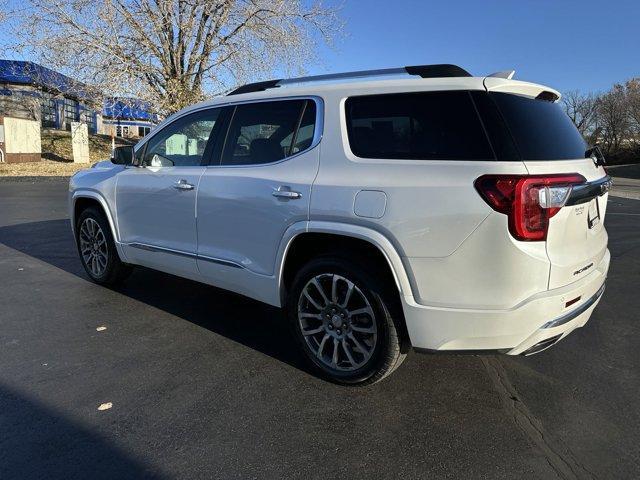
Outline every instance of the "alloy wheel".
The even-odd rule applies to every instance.
[[[332,369],[347,372],[359,369],[370,360],[374,352],[378,338],[377,326],[374,311],[369,301],[362,291],[350,280],[340,275],[327,273],[318,275],[308,281],[302,290],[298,303],[298,320],[300,330],[309,349],[323,365]]]
[[[98,277],[102,276],[107,268],[108,258],[108,252],[106,238],[98,222],[92,218],[86,218],[81,225],[79,233],[79,241],[81,254],[85,264],[93,276]]]

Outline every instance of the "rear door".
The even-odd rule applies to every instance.
[[[584,140],[560,105],[552,100],[558,98],[549,92],[536,98],[503,92],[491,92],[490,96],[496,103],[505,120],[529,174],[534,175],[559,174],[580,174],[584,179],[583,184],[574,186],[565,206],[550,219],[546,243],[546,249],[551,265],[549,283],[549,289],[566,285],[582,278],[595,270],[606,254],[608,238],[603,224],[607,206],[609,179],[603,167],[591,158],[585,158],[587,146]]]
[[[321,101],[310,99],[285,100],[252,102],[231,107],[229,125],[217,164],[207,167],[200,182],[197,206],[198,240],[198,268],[205,279],[216,285],[268,301],[260,295],[261,288],[254,283],[274,275],[276,255],[285,231],[294,223],[308,220],[311,185],[318,169],[319,148],[315,148],[320,138],[317,116],[321,114]]]

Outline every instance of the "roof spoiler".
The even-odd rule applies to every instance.
[[[515,70],[503,70],[505,71],[501,71],[490,74],[488,77],[499,78],[510,80],[514,77],[515,73]]]
[[[286,79],[279,79],[246,84],[230,92],[228,95],[232,95],[262,91],[273,88],[277,88],[285,85],[332,80],[340,80],[395,75],[414,75],[423,78],[466,77],[471,77],[470,73],[457,65],[447,64],[437,64],[433,65],[428,65],[408,66],[395,68],[372,70],[357,71]]]

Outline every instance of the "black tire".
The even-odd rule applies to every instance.
[[[401,310],[395,286],[381,280],[379,272],[370,271],[361,265],[349,259],[333,256],[323,256],[310,261],[304,265],[294,278],[286,303],[287,316],[296,341],[312,368],[325,378],[336,383],[347,385],[367,385],[375,383],[383,379],[399,367],[406,357],[402,350]],[[353,341],[343,336],[348,345],[343,345],[336,335],[335,325],[329,327],[331,311],[317,315],[322,318],[313,318],[311,322],[319,322],[310,327],[308,323],[303,327],[302,323],[308,320],[299,320],[299,310],[318,309],[311,306],[303,291],[315,279],[320,283],[335,283],[334,277],[343,278],[338,281],[348,285],[347,279],[355,285],[353,290],[365,297],[374,314],[373,321],[366,314],[364,319],[372,325],[368,329],[373,329],[374,321],[377,332],[360,338],[372,344],[364,344],[365,349],[372,346],[373,352],[367,361],[362,354],[363,365],[356,366],[359,362],[350,362],[356,353],[360,356],[360,350]],[[325,341],[330,343],[332,365],[336,358],[335,348],[339,350],[338,357],[343,369],[334,368],[326,363],[326,346],[322,347],[322,339],[328,335],[332,335]],[[352,324],[341,323],[340,319],[336,317],[337,324],[342,327],[342,336],[347,331],[351,334],[356,334],[352,329],[356,324],[355,316]],[[313,335],[303,335],[303,328],[308,331],[323,330]],[[321,350],[324,361],[318,357],[317,350]],[[328,304],[334,304],[332,291]],[[347,309],[346,318],[351,319],[351,314]],[[347,349],[352,353],[347,360]],[[318,301],[319,306],[328,305],[326,301],[322,304]]]
[[[81,262],[87,274],[91,280],[98,284],[106,286],[112,286],[118,284],[128,277],[132,270],[132,266],[124,263],[120,260],[111,231],[109,223],[101,209],[94,207],[88,207],[81,212],[77,219],[75,228],[76,238],[76,243]],[[106,248],[106,265],[100,273],[96,274],[88,264],[81,250],[81,229],[83,225],[88,219],[95,221],[98,225],[104,237]]]

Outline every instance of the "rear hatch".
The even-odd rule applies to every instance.
[[[579,280],[594,271],[606,254],[608,238],[603,223],[606,212],[608,191],[610,184],[610,179],[603,168],[595,158],[587,158],[588,146],[558,102],[559,93],[538,85],[495,78],[487,78],[484,83],[490,96],[497,105],[529,175],[545,177],[564,174],[570,179],[573,173],[579,180],[572,182],[564,204],[548,221],[546,237],[546,249],[550,264],[549,288],[557,288]]]

